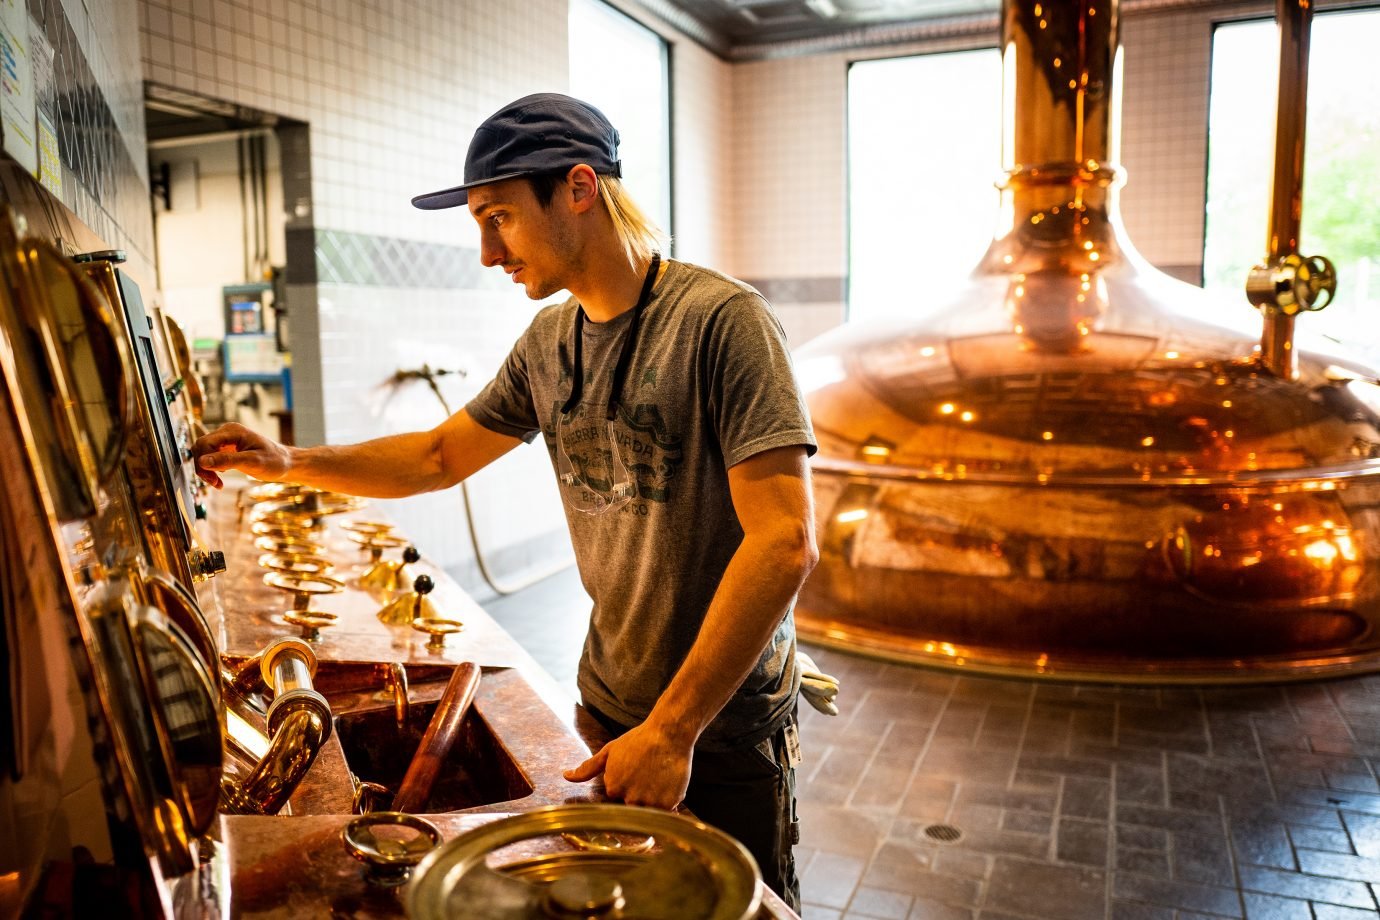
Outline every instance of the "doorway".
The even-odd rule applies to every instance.
[[[233,421],[285,443],[296,443],[298,402],[294,389],[294,358],[317,349],[293,341],[314,329],[315,277],[308,126],[305,122],[149,82],[145,85],[145,103],[158,291],[164,313],[182,327],[206,391],[205,422],[210,426]],[[293,321],[305,317],[311,320],[304,331]]]

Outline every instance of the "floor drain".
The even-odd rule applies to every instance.
[[[951,825],[943,824],[936,824],[925,827],[924,832],[925,836],[932,840],[945,843],[950,843],[958,841],[962,837],[962,832],[957,828]]]

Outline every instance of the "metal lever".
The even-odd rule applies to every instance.
[[[430,797],[435,781],[461,730],[464,718],[472,703],[480,681],[480,668],[472,662],[463,662],[455,668],[442,697],[394,798],[393,810],[399,812],[412,812],[422,809]]]

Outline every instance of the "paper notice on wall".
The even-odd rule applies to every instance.
[[[41,184],[60,199],[62,195],[62,167],[57,136],[50,120],[40,111],[37,116],[38,168],[36,175]]]
[[[3,141],[3,149],[31,173],[37,174],[38,162],[35,123],[36,109],[29,44],[29,20],[26,4],[21,0],[0,0],[0,129]]]

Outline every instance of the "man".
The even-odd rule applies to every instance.
[[[796,907],[799,899],[791,848],[798,834],[794,819],[795,707],[799,685],[791,605],[816,559],[807,456],[816,447],[780,326],[763,297],[746,285],[703,268],[661,258],[654,250],[658,234],[621,187],[617,132],[596,108],[565,96],[541,93],[518,100],[491,116],[476,132],[466,159],[463,185],[413,199],[424,210],[466,205],[480,227],[482,264],[501,267],[536,300],[566,289],[572,298],[539,312],[494,379],[472,402],[433,431],[399,435],[349,447],[288,448],[231,425],[210,433],[193,446],[201,475],[219,486],[218,471],[237,467],[263,480],[288,480],[352,494],[393,497],[449,487],[541,432],[556,468],[583,584],[595,603],[578,676],[583,703],[616,737],[565,776],[574,783],[602,777],[609,797],[668,810],[684,802],[697,816],[739,838],[754,854],[769,885]]]

